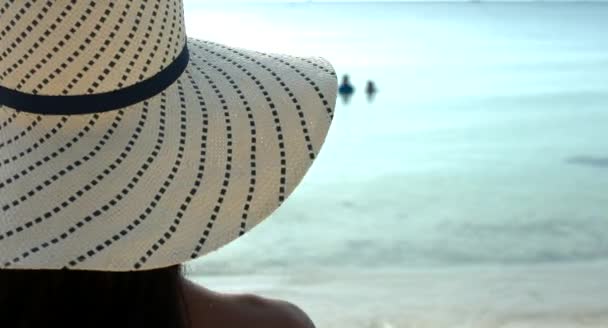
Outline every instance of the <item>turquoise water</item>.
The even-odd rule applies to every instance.
[[[318,161],[290,199],[269,219],[244,237],[213,254],[192,264],[196,271],[226,273],[293,270],[300,268],[400,268],[490,264],[497,265],[608,260],[608,39],[608,4],[470,3],[348,3],[342,4],[190,5],[186,13],[189,35],[264,51],[321,55],[333,62],[339,74],[349,73],[358,90],[350,104],[339,103],[335,122]],[[374,79],[380,91],[374,102],[368,102],[362,92],[366,79]]]

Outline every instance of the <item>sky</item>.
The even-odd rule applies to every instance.
[[[306,2],[415,2],[419,1],[424,2],[431,2],[436,1],[440,2],[447,1],[458,1],[467,2],[472,0],[183,0],[185,5],[192,6],[197,4],[212,3],[283,3]],[[608,2],[608,0],[480,0],[483,1],[492,1],[496,2],[505,1],[516,1],[514,2],[529,1],[533,2],[536,1],[542,1],[549,2],[553,1],[560,2]]]
[[[278,3],[301,2],[400,2],[404,0],[183,0],[185,4],[209,3],[220,2],[224,3],[227,2],[237,2],[258,3],[263,3],[274,2]]]
[[[205,3],[225,3],[229,2],[234,3],[283,3],[306,2],[400,2],[405,1],[403,0],[183,0],[185,5],[191,5]],[[411,1],[413,0],[404,0],[406,1]],[[429,0],[422,0],[427,1]]]

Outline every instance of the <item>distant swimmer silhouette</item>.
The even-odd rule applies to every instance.
[[[370,102],[372,102],[373,101],[378,90],[374,82],[370,80],[367,81],[365,92],[367,96],[367,100]]]
[[[344,103],[349,103],[350,99],[354,93],[355,90],[350,81],[349,75],[343,75],[342,82],[339,87],[338,91]]]

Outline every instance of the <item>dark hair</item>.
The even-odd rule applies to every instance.
[[[0,270],[0,322],[2,327],[21,328],[74,326],[93,327],[130,327],[187,328],[187,309],[184,301],[181,281],[182,277],[181,267],[178,265],[157,270],[132,272],[106,272],[55,270]]]

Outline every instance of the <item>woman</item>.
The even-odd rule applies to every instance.
[[[337,85],[334,71],[325,60],[264,54],[186,37],[181,0],[100,2],[37,2],[0,0],[0,222],[0,305],[4,326],[19,327],[71,325],[76,319],[79,325],[113,327],[311,327],[309,318],[293,305],[254,296],[217,294],[184,279],[180,271],[181,264],[218,248],[250,230],[274,211],[294,189],[319,153],[333,116]]]
[[[0,270],[0,284],[2,288],[0,295],[4,327],[56,327],[70,325],[70,321],[81,318],[88,320],[80,323],[88,327],[267,327],[315,327],[307,315],[294,305],[285,302],[265,299],[254,295],[228,295],[213,292],[191,282],[182,276],[180,265],[154,270],[131,272],[75,271],[61,270]]]

